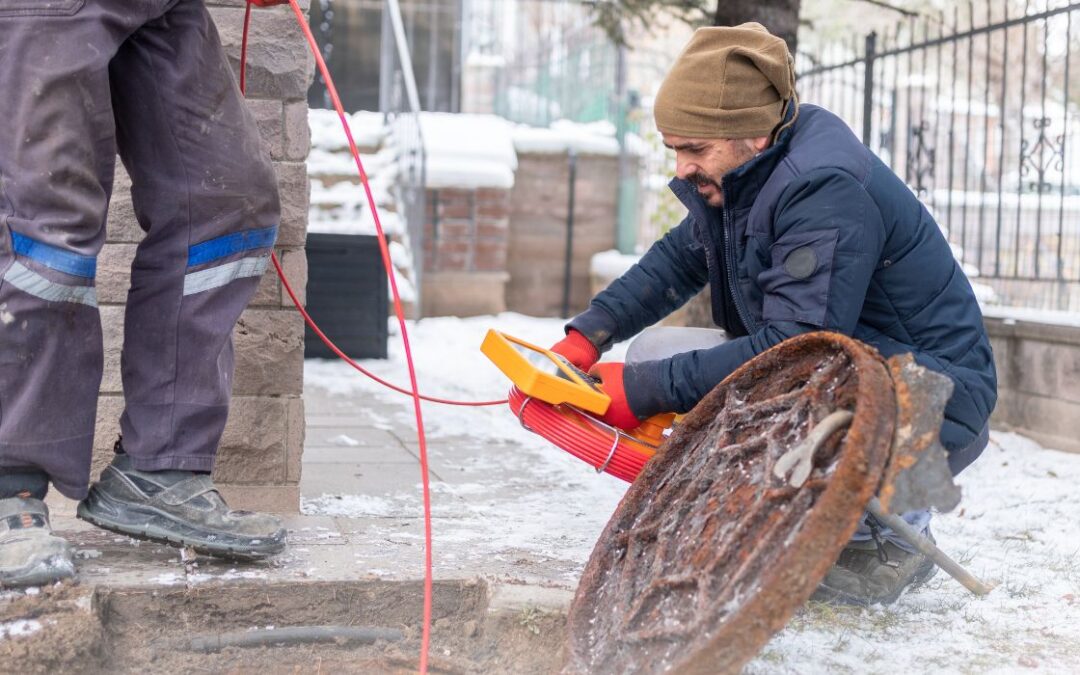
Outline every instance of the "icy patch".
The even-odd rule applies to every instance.
[[[222,574],[198,573],[188,574],[185,579],[188,584],[195,585],[216,581],[251,580],[260,580],[267,579],[268,575],[264,572],[249,570],[241,570],[232,569]]]
[[[381,498],[364,495],[330,495],[324,494],[317,498],[301,498],[301,513],[305,515],[319,515],[349,517],[386,517],[396,515],[399,511],[393,501]]]
[[[359,446],[362,443],[345,434],[341,434],[328,440],[328,442],[336,446],[351,447]]]

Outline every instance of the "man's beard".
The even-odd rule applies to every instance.
[[[687,181],[693,183],[698,189],[700,193],[700,188],[710,185],[714,187],[719,191],[721,191],[720,183],[712,179],[703,173],[698,172],[688,177]]]
[[[724,193],[722,187],[722,177],[715,179],[700,171],[688,176],[687,181],[694,184],[700,194],[703,187],[711,186],[716,190],[722,202]],[[758,154],[753,148],[741,145],[736,147],[736,155],[734,165],[722,172],[725,174],[742,166],[752,160]]]

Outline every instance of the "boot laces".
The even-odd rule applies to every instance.
[[[878,558],[883,564],[889,563],[889,557],[884,545],[884,541],[881,535],[881,530],[883,526],[880,522],[874,515],[867,513],[865,522],[870,529],[871,537],[875,544]]]

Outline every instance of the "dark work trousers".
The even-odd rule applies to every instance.
[[[102,247],[117,151],[131,176],[135,216],[146,235],[136,249],[126,307],[122,369],[125,409],[120,422],[125,448],[137,469],[210,471],[227,416],[233,373],[232,329],[264,273],[277,230],[280,209],[274,172],[226,59],[215,28],[201,0],[0,0],[0,472],[39,469],[68,497],[80,499],[87,491],[103,351],[95,285],[96,257]]]

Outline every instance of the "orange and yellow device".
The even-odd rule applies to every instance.
[[[515,384],[509,395],[511,407],[525,428],[539,434],[563,449],[593,465],[598,472],[605,471],[630,482],[664,440],[664,433],[672,425],[675,415],[670,413],[656,415],[629,432],[614,428],[596,419],[607,411],[611,401],[595,380],[556,353],[495,330],[488,330],[480,350]],[[529,407],[535,401],[540,405]]]
[[[559,354],[497,331],[489,330],[481,346],[481,350],[526,396],[555,405],[568,404],[595,415],[603,415],[610,405],[610,398],[597,385],[595,380],[572,364]]]

